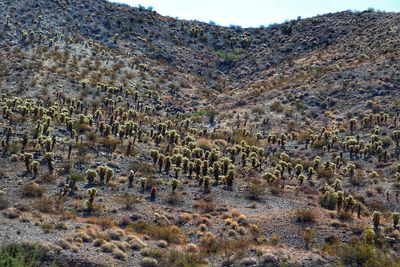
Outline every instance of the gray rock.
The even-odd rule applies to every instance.
[[[249,258],[244,258],[241,262],[240,266],[253,266],[258,264],[258,260],[254,257],[247,257]]]
[[[141,266],[146,267],[157,267],[158,265],[158,261],[155,259],[147,257],[144,257],[141,262]]]
[[[134,213],[132,214],[131,214],[129,218],[131,219],[129,220],[136,221],[137,221],[143,218],[143,216],[139,214],[135,213]]]
[[[310,260],[314,263],[320,263],[321,262],[321,258],[319,256],[315,255],[311,255]]]
[[[262,255],[262,262],[265,263],[271,264],[276,263],[278,263],[278,259],[277,256],[271,253],[266,253]]]

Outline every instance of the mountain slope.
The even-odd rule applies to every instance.
[[[38,266],[51,266],[53,260],[61,266],[267,266],[377,265],[398,266],[400,235],[395,221],[400,192],[400,61],[400,14],[376,12],[342,12],[293,21],[264,28],[225,27],[165,17],[149,10],[114,4],[101,0],[2,0],[0,4],[0,116],[0,245],[14,242],[22,254],[39,246]],[[2,250],[6,259],[16,257],[13,252]],[[39,244],[24,244],[28,240]]]

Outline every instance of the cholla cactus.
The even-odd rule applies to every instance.
[[[184,174],[187,174],[188,170],[189,160],[187,157],[183,157],[182,160],[182,169]]]
[[[348,164],[346,168],[347,171],[350,177],[353,177],[355,173],[355,165],[353,164]]]
[[[355,202],[354,198],[352,196],[348,196],[345,200],[345,207],[346,212],[350,210],[354,206]]]
[[[210,189],[210,179],[211,181],[210,177],[206,176],[203,178],[204,186],[204,193],[209,193]]]
[[[119,40],[119,35],[117,32],[114,36],[114,44],[117,44]]]
[[[267,180],[268,183],[272,183],[276,181],[277,179],[277,177],[271,172],[267,172],[263,174],[263,178],[266,180]],[[279,174],[280,176],[280,173],[278,170]]]
[[[304,181],[306,178],[306,176],[302,174],[300,174],[300,176],[299,174],[297,178],[299,181],[300,186],[303,185]]]
[[[213,167],[213,173],[215,181],[215,184],[218,185],[220,173],[221,173],[220,169],[220,165],[219,162],[214,162]]]
[[[369,227],[365,230],[364,234],[364,238],[366,243],[371,244],[373,244],[376,235],[374,230],[370,227]]]
[[[106,184],[108,184],[110,180],[112,180],[114,177],[114,170],[111,168],[107,167],[106,170],[105,176],[106,180]]]
[[[195,168],[195,166],[194,162],[190,161],[188,164],[188,176],[190,180],[192,177],[193,172]]]
[[[89,199],[86,203],[87,208],[89,211],[93,210],[94,204],[94,197],[96,196],[97,192],[98,191],[94,188],[91,188],[87,190],[88,196],[89,194]]]
[[[155,164],[156,164],[158,160],[159,156],[159,151],[154,149],[153,148],[150,152],[150,156],[152,157],[154,165]]]
[[[227,173],[226,180],[228,188],[232,188],[235,176],[235,170],[233,169],[229,169]]]
[[[9,27],[11,20],[11,18],[8,14],[6,17],[6,21],[5,26],[8,27]]]
[[[344,199],[344,196],[342,191],[338,191],[337,194],[337,210],[340,211],[342,207]]]
[[[164,160],[164,164],[165,172],[168,176],[170,171],[171,165],[171,160],[169,156],[166,156]]]
[[[229,167],[231,161],[230,159],[226,157],[222,157],[220,160],[220,163],[222,167],[222,173],[223,175],[227,175]]]
[[[353,134],[354,131],[357,123],[357,120],[353,118],[353,120],[352,118],[349,122],[351,135],[352,134]]]
[[[381,213],[377,211],[374,211],[372,216],[373,218],[373,224],[375,232],[378,232],[380,223]]]
[[[300,164],[296,164],[295,167],[295,171],[296,177],[299,177],[299,174],[300,176],[303,170],[303,166]]]
[[[31,165],[32,159],[33,157],[31,153],[25,153],[23,156],[24,163],[26,168],[27,173],[31,173]]]
[[[336,191],[341,191],[342,189],[342,181],[338,179],[336,179],[333,186],[334,186],[335,191],[338,192]]]
[[[127,186],[132,187],[133,185],[134,175],[134,171],[132,170],[131,169],[128,177],[129,185]]]
[[[80,180],[81,178],[81,174],[79,173],[71,173],[69,178],[69,182],[68,184],[69,190],[70,190],[72,194],[75,189],[76,182]]]
[[[155,200],[157,193],[157,188],[156,187],[152,187],[151,192],[151,199],[154,200]]]
[[[147,183],[147,179],[145,178],[141,178],[140,183],[141,181],[141,186],[143,193],[145,191]]]
[[[175,180],[176,179],[180,178],[179,177],[179,173],[181,172],[181,168],[180,167],[176,167],[176,166],[173,168]]]
[[[318,168],[320,164],[321,158],[318,156],[316,156],[313,161],[314,163],[314,169],[317,170],[318,170]]]
[[[179,153],[175,153],[171,159],[177,167],[181,167],[183,156],[183,155]]]
[[[398,147],[400,146],[400,130],[395,130],[394,132],[393,130],[392,136],[391,136],[393,140],[396,144],[397,148]]]
[[[209,158],[210,163],[216,162],[217,161],[219,157],[219,153],[218,151],[213,149],[210,153]]]
[[[102,165],[97,167],[97,173],[99,177],[100,183],[101,184],[103,185],[104,184],[107,168],[106,166]]]
[[[201,169],[201,173],[203,176],[207,176],[208,174],[208,162],[207,160],[203,160],[202,162]]]
[[[173,130],[169,132],[168,135],[168,143],[171,144],[176,144],[178,141],[180,137],[175,130]]]
[[[393,223],[393,227],[396,228],[399,223],[400,217],[400,213],[396,212],[393,212],[392,217]]]
[[[172,179],[171,182],[172,191],[175,192],[175,191],[179,184],[179,181],[176,179]]]
[[[159,173],[163,172],[162,171],[162,169],[164,162],[165,158],[163,154],[159,154],[158,159]]]
[[[35,177],[36,177],[38,173],[38,169],[39,163],[38,161],[32,161],[30,164],[30,170],[33,172],[34,176]]]
[[[52,173],[54,169],[53,166],[53,156],[54,154],[50,152],[46,152],[44,156],[45,156],[48,166],[49,172]]]
[[[307,249],[309,249],[310,245],[312,242],[314,234],[314,231],[310,228],[306,228],[303,233],[303,238],[305,242],[306,248]]]
[[[90,169],[86,171],[86,178],[89,184],[93,184],[98,176],[98,174],[96,170]]]

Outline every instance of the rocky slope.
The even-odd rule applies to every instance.
[[[0,3],[0,108],[1,156],[0,161],[0,244],[30,241],[38,242],[45,252],[39,264],[77,266],[217,266],[232,264],[236,266],[313,266],[347,264],[366,266],[397,266],[400,234],[393,220],[398,214],[400,179],[399,117],[400,105],[400,17],[399,13],[343,12],[296,20],[263,28],[224,27],[160,16],[155,12],[97,0],[57,0],[17,1],[5,0]]]

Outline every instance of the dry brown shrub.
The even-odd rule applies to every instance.
[[[28,182],[30,183],[26,183],[22,188],[22,192],[23,196],[28,197],[41,197],[43,194],[43,188],[38,184],[34,182]]]

